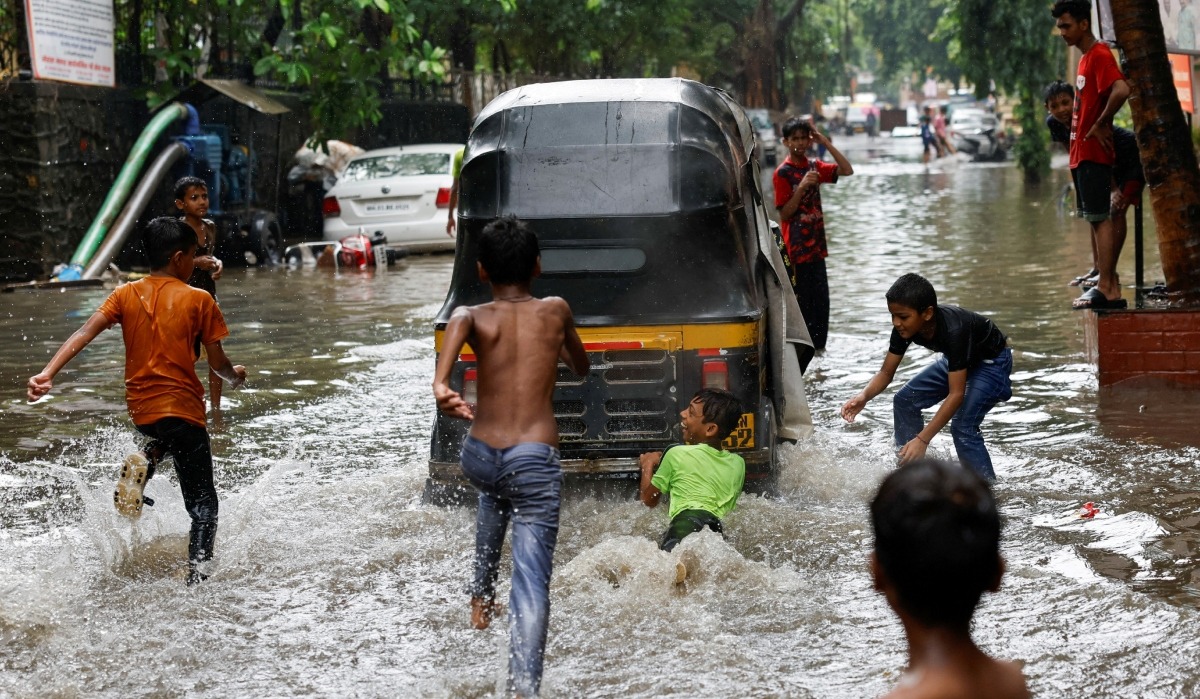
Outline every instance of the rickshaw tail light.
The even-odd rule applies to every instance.
[[[705,360],[702,366],[702,387],[716,389],[729,390],[728,369],[726,360]]]
[[[477,387],[477,369],[468,369],[464,371],[462,397],[465,402],[471,405],[476,405],[478,396]]]
[[[324,218],[337,217],[341,215],[340,206],[336,197],[332,196],[326,196],[322,202],[322,213]]]
[[[447,188],[443,187],[438,189],[435,202],[437,208],[449,208],[450,204],[450,200],[451,188]]]

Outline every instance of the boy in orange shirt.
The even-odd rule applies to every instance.
[[[148,223],[146,247],[152,269],[150,277],[118,287],[84,325],[63,344],[43,370],[28,380],[27,397],[32,403],[50,392],[54,376],[91,341],[114,324],[121,324],[126,353],[125,378],[127,407],[137,430],[152,440],[143,453],[130,455],[124,462],[113,499],[120,514],[136,519],[147,500],[141,495],[161,456],[172,455],[187,511],[192,521],[189,542],[189,586],[206,578],[200,565],[212,558],[216,531],[218,506],[204,406],[204,391],[195,371],[197,338],[206,350],[211,369],[236,388],[245,381],[245,367],[232,365],[222,349],[221,340],[229,334],[222,315],[211,294],[186,284],[195,267],[197,236],[189,226],[173,218],[159,217]]]

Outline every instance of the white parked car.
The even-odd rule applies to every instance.
[[[423,144],[370,150],[353,158],[323,200],[324,240],[335,241],[360,232],[372,240],[384,236],[388,245],[404,247],[413,252],[428,252],[454,249],[454,239],[446,234],[446,225],[450,212],[450,194],[453,183],[452,164],[454,154],[464,146],[457,144]]]

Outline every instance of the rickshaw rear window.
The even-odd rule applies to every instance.
[[[364,158],[352,161],[340,177],[339,181],[357,181],[377,179],[396,176],[412,176],[450,174],[450,153],[404,153],[402,154]]]
[[[540,251],[542,275],[602,272],[608,273],[635,272],[643,268],[646,262],[646,253],[641,249],[629,247],[574,247],[570,248],[544,248]]]

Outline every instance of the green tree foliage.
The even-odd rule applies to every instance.
[[[923,74],[928,68],[938,78],[958,83],[963,69],[952,60],[946,42],[938,36],[939,22],[956,0],[900,0],[888,2],[865,2],[860,9],[866,37],[881,56],[878,78],[887,79],[903,73],[918,72]]]
[[[265,3],[237,0],[115,0],[117,54],[123,65],[136,66],[143,94],[152,106],[162,102],[202,75],[251,79],[301,90],[310,107],[314,126],[313,143],[343,137],[357,127],[379,120],[382,95],[387,95],[392,78],[431,82],[444,78],[446,50],[422,38],[414,14],[403,0],[277,0]],[[510,3],[514,0],[473,0],[477,5]],[[414,0],[423,7],[433,4],[425,0]]]

